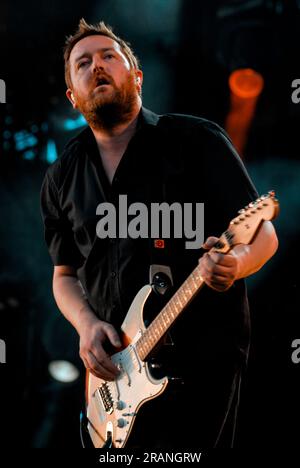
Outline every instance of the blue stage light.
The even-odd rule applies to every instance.
[[[56,145],[53,139],[49,139],[47,143],[46,152],[46,161],[50,164],[52,164],[57,158],[58,157]]]

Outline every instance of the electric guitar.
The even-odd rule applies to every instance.
[[[143,307],[152,290],[151,285],[145,285],[136,295],[121,327],[122,350],[112,355],[111,359],[120,371],[115,381],[106,381],[96,377],[87,370],[86,406],[87,429],[93,444],[97,448],[120,448],[124,447],[128,439],[138,412],[142,405],[147,401],[155,398],[164,392],[168,383],[168,378],[156,379],[152,377],[147,362],[147,358],[152,351],[186,307],[205,284],[200,274],[198,265],[148,327],[145,327],[143,319]],[[211,251],[226,253],[236,244],[249,244],[255,236],[264,220],[272,220],[279,214],[279,204],[274,192],[269,192],[238,212],[238,216],[231,221],[228,228],[221,236]]]

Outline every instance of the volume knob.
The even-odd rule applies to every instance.
[[[126,405],[125,402],[124,402],[120,400],[118,400],[116,404],[116,408],[119,410],[123,410],[124,409]]]
[[[126,426],[127,422],[125,419],[121,418],[120,417],[117,421],[117,426],[120,428],[122,428]]]

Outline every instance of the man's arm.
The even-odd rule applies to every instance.
[[[120,347],[121,343],[117,333],[113,326],[108,323],[98,319],[90,307],[87,301],[82,287],[77,277],[75,268],[69,266],[54,266],[53,289],[55,299],[58,306],[65,317],[74,327],[77,331],[80,337],[80,356],[84,363],[86,368],[90,370],[95,376],[108,380],[113,380],[119,372],[110,359],[103,347],[104,342],[109,340],[113,346]]]
[[[215,252],[208,252],[204,254],[200,260],[200,273],[207,285],[218,291],[225,291],[231,287],[235,280],[247,277],[256,272],[274,255],[278,247],[278,241],[273,224],[269,221],[264,221],[257,235],[252,243],[248,245],[240,244],[236,246],[227,254],[223,254]],[[211,249],[217,240],[217,237],[209,237],[202,248]]]

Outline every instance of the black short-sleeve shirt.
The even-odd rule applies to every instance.
[[[149,282],[149,267],[156,252],[150,240],[142,238],[131,238],[101,239],[96,234],[96,226],[100,218],[96,213],[99,203],[108,202],[118,206],[119,195],[126,194],[128,203],[141,202],[150,207],[150,203],[204,203],[204,237],[211,235],[219,236],[226,228],[239,209],[257,197],[257,193],[241,161],[227,135],[217,124],[204,119],[186,115],[168,114],[159,116],[142,107],[139,117],[137,130],[130,142],[118,166],[111,185],[107,179],[96,142],[91,129],[87,128],[68,143],[62,155],[47,171],[41,191],[41,205],[46,241],[54,265],[71,265],[76,268],[91,307],[100,318],[120,326],[134,297],[141,287]],[[180,350],[186,350],[187,342],[190,348],[196,345],[199,356],[204,359],[226,354],[246,355],[249,342],[249,315],[244,281],[237,281],[229,291],[221,294],[205,287],[183,314],[174,329],[173,336]],[[185,249],[185,239],[165,239],[165,249],[159,252],[159,261],[171,267],[175,290],[195,267],[203,251],[198,249]]]

